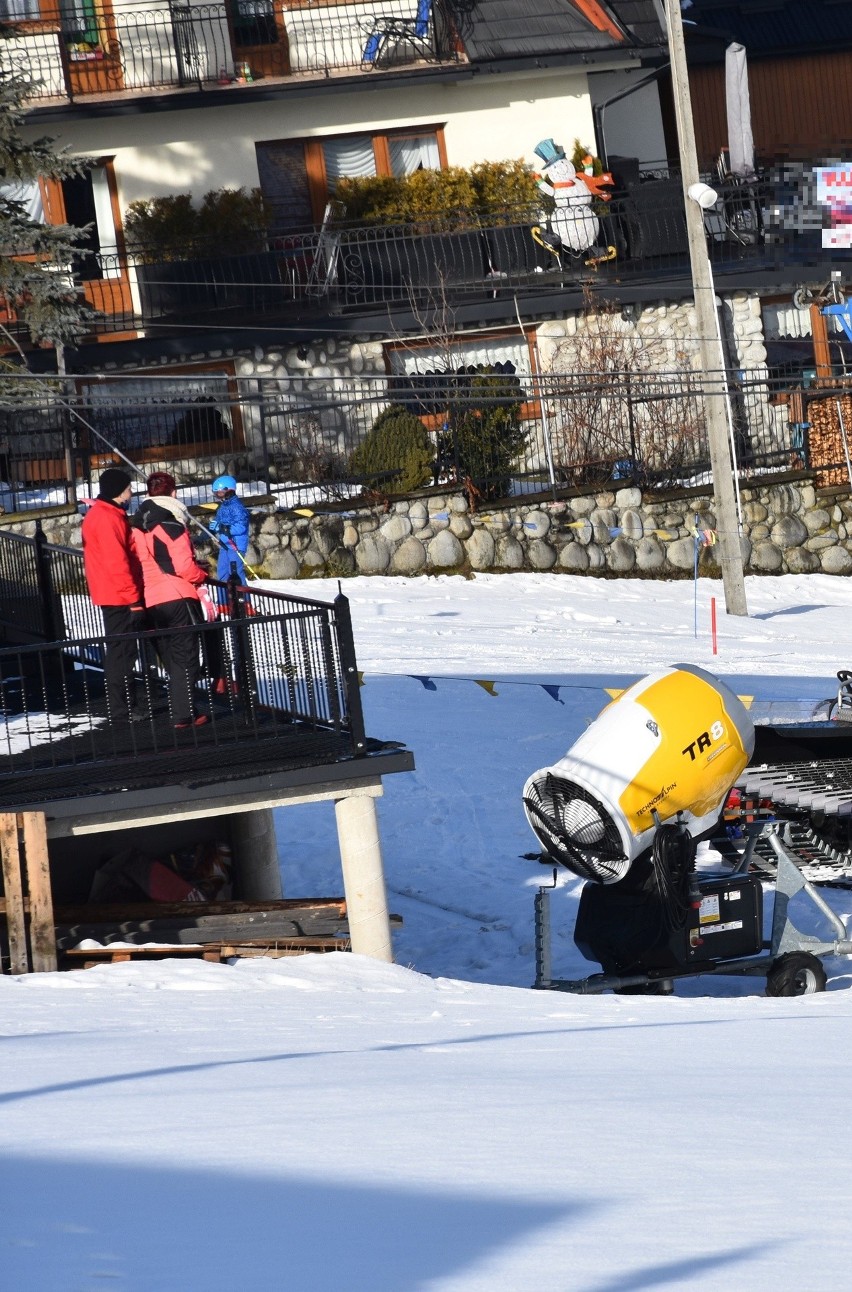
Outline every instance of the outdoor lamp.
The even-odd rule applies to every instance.
[[[703,209],[711,209],[716,203],[718,196],[717,192],[708,185],[702,182],[698,182],[689,186],[687,194],[690,199],[696,202],[699,207]]]

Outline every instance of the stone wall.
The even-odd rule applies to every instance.
[[[629,487],[551,501],[536,501],[472,510],[463,494],[425,496],[381,507],[305,516],[261,506],[252,508],[252,542],[246,557],[251,565],[270,578],[388,574],[406,576],[453,571],[542,571],[672,578],[692,571],[695,549],[694,529],[713,532],[717,525],[709,492],[644,494],[637,488]],[[816,489],[809,479],[799,478],[782,483],[767,481],[740,489],[744,523],[741,543],[747,573],[815,573],[846,574],[852,572],[852,496],[846,488]],[[42,525],[50,542],[79,547],[81,517],[75,513],[43,516]],[[700,547],[700,569],[709,574],[718,569],[713,545]],[[35,522],[8,520],[2,527],[26,534],[34,533]]]
[[[376,509],[339,516],[295,517],[275,514],[257,520],[250,562],[259,564],[271,577],[290,578],[314,574],[414,574],[450,571],[538,571],[671,577],[692,571],[695,549],[693,530],[715,531],[716,523],[710,494],[654,496],[631,487],[552,502],[534,502],[472,512],[463,495],[433,496],[394,504],[386,511]],[[852,498],[846,490],[817,491],[809,481],[753,486],[741,491],[744,522],[742,544],[745,566],[748,572],[845,574],[852,571]],[[709,574],[717,567],[713,545],[700,548],[700,567]]]

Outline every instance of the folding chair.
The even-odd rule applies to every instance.
[[[412,46],[426,60],[431,61],[436,58],[433,34],[431,30],[432,0],[418,0],[416,15],[411,18],[403,18],[395,15],[383,14],[376,15],[368,25],[362,25],[367,37],[361,60],[374,68],[391,57],[402,45]]]

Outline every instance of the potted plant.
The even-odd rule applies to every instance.
[[[476,191],[476,209],[484,229],[488,271],[494,275],[523,275],[548,266],[550,256],[533,240],[531,228],[540,222],[543,198],[537,187],[532,170],[521,159],[504,162],[482,162],[472,167],[472,176]]]
[[[374,288],[385,297],[388,289],[412,290],[481,281],[491,260],[482,231],[489,224],[529,217],[534,207],[536,191],[532,175],[521,161],[479,163],[471,169],[453,167],[442,170],[421,169],[405,177],[379,176],[341,179],[335,195],[345,211],[347,227],[342,236],[350,289],[362,289],[365,296]],[[382,226],[382,235],[376,234],[376,226]]]
[[[256,302],[256,293],[265,284],[279,283],[277,258],[267,247],[267,215],[260,190],[222,188],[206,193],[197,207],[189,194],[170,195],[132,202],[125,212],[124,229],[128,244],[136,259],[143,314],[153,316],[195,309],[249,307]]]

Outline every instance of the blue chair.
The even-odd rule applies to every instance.
[[[373,68],[386,61],[402,46],[411,46],[426,60],[431,61],[437,58],[432,29],[432,0],[419,0],[414,18],[406,18],[385,14],[376,15],[370,24],[364,28],[367,38],[361,61]]]

